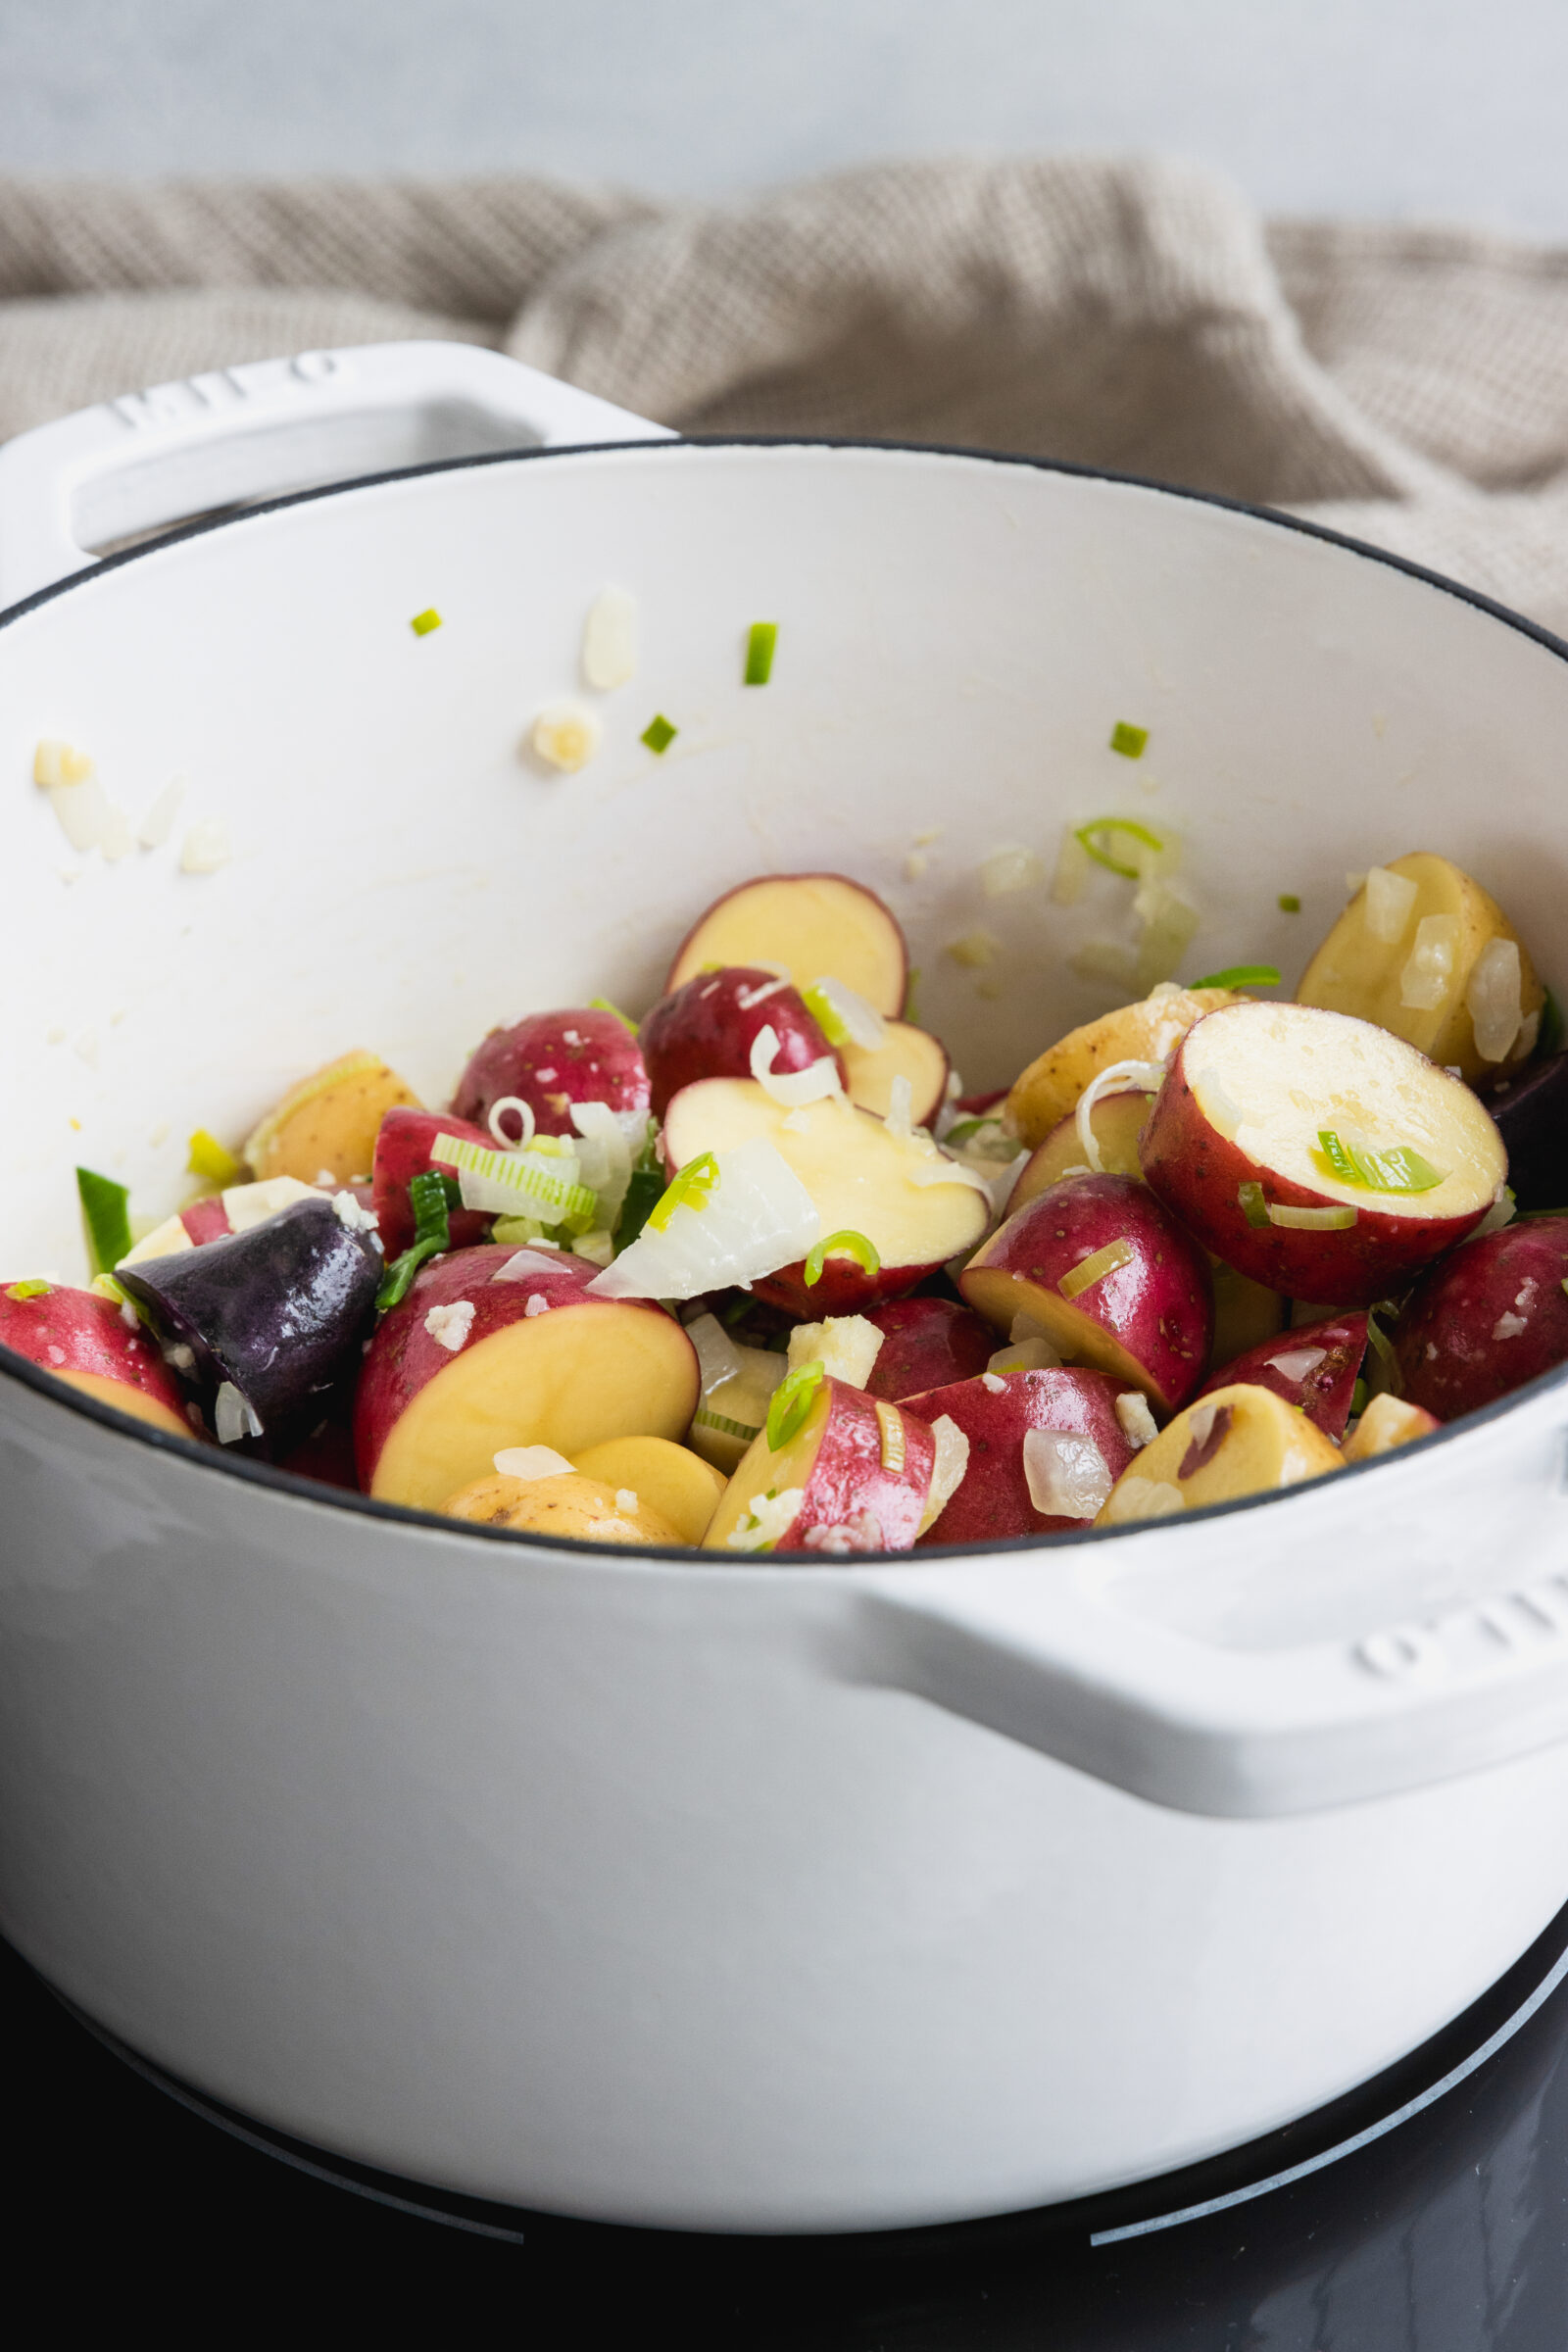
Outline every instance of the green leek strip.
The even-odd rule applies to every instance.
[[[1295,1206],[1267,1203],[1267,1220],[1274,1226],[1293,1230],[1327,1231],[1349,1229],[1357,1223],[1359,1212],[1354,1206]]]
[[[188,1172],[209,1179],[221,1188],[232,1186],[240,1182],[245,1173],[245,1164],[207,1131],[199,1129],[189,1137],[187,1167]]]
[[[1126,1238],[1119,1238],[1085,1258],[1058,1281],[1057,1290],[1063,1298],[1070,1300],[1123,1265],[1131,1262],[1135,1252]]]
[[[1250,1228],[1259,1229],[1266,1227],[1270,1221],[1261,1183],[1256,1181],[1241,1183],[1238,1188],[1238,1201]]]
[[[857,1260],[868,1276],[874,1276],[880,1271],[881,1263],[879,1252],[868,1237],[854,1229],[842,1229],[816,1243],[805,1259],[804,1276],[807,1287],[813,1287],[822,1276],[826,1257],[831,1254],[847,1255]]]
[[[850,1032],[844,1021],[834,1009],[819,983],[814,983],[800,992],[805,1005],[823,1033],[829,1045],[835,1048],[841,1047],[850,1041]]]
[[[1343,1143],[1335,1130],[1321,1130],[1318,1137],[1322,1156],[1338,1181],[1386,1193],[1416,1194],[1430,1191],[1445,1181],[1445,1172],[1437,1170],[1417,1152],[1408,1147],[1395,1147],[1383,1152],[1367,1152]]]
[[[664,1232],[677,1208],[686,1206],[699,1211],[706,1207],[710,1196],[719,1179],[720,1173],[715,1154],[710,1150],[699,1155],[678,1171],[648,1213],[647,1224],[655,1232]]]
[[[618,1020],[635,1039],[640,1033],[640,1024],[627,1015],[611,1001],[604,997],[593,997],[588,1000],[589,1008],[605,1010]]]
[[[128,1189],[104,1176],[78,1166],[75,1173],[91,1274],[110,1273],[132,1247],[127,1210]]]
[[[1149,729],[1128,722],[1118,721],[1113,725],[1108,747],[1122,756],[1135,760],[1141,757],[1149,740]]]
[[[825,1363],[820,1359],[814,1359],[789,1373],[774,1392],[768,1406],[765,1425],[769,1449],[777,1453],[799,1433],[810,1411],[825,1376]]]
[[[1368,1343],[1379,1358],[1381,1380],[1390,1393],[1399,1396],[1403,1392],[1403,1379],[1392,1341],[1377,1319],[1380,1311],[1388,1313],[1392,1318],[1398,1313],[1396,1301],[1378,1301],[1368,1312]]]
[[[435,1169],[426,1169],[410,1180],[409,1195],[416,1221],[416,1242],[388,1266],[376,1298],[377,1308],[383,1312],[400,1303],[408,1292],[420,1266],[430,1257],[445,1252],[450,1247],[449,1211],[462,1200],[458,1182]]]
[[[694,1426],[702,1426],[751,1443],[760,1433],[760,1424],[748,1424],[703,1407],[693,1415]]]
[[[1114,816],[1106,816],[1091,821],[1075,831],[1074,837],[1093,860],[1104,868],[1126,879],[1142,880],[1140,869],[1135,865],[1124,863],[1097,843],[1096,836],[1123,834],[1156,854],[1164,849],[1164,842],[1142,823]]]
[[[743,684],[749,687],[764,686],[769,682],[777,636],[777,623],[757,621],[750,628]]]
[[[1277,906],[1280,911],[1291,913],[1298,913],[1301,908],[1301,902],[1298,894],[1283,893],[1278,895]]]
[[[518,1213],[526,1213],[525,1201],[540,1200],[557,1210],[560,1218],[596,1213],[598,1197],[587,1188],[551,1175],[529,1164],[527,1153],[493,1151],[443,1133],[436,1137],[430,1147],[431,1159],[480,1176],[519,1195]]]
[[[53,1286],[40,1278],[29,1278],[7,1287],[4,1295],[15,1302],[24,1302],[32,1298],[51,1295]]]
[[[1550,988],[1546,988],[1537,1039],[1536,1058],[1544,1058],[1562,1050],[1565,1036],[1564,1016],[1559,1003]]]
[[[92,1295],[104,1298],[118,1307],[131,1303],[127,1293],[113,1275],[101,1274],[93,1277],[88,1287]]]
[[[1369,1396],[1369,1391],[1366,1381],[1358,1376],[1353,1385],[1350,1408],[1350,1417],[1358,1417],[1366,1408]]]
[[[640,1236],[652,1211],[662,1197],[665,1188],[662,1173],[658,1169],[639,1168],[633,1172],[628,1184],[614,1235],[614,1247],[617,1254]]]
[[[1255,963],[1227,967],[1190,983],[1191,989],[1237,989],[1253,986],[1279,986],[1281,974],[1278,968],[1269,964]]]

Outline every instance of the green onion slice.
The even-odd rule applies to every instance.
[[[461,1202],[461,1189],[456,1180],[435,1169],[426,1169],[410,1180],[409,1195],[416,1221],[416,1241],[387,1267],[376,1300],[377,1310],[384,1311],[400,1303],[408,1292],[419,1267],[428,1259],[450,1249],[449,1211]]]
[[[1128,722],[1116,721],[1109,739],[1109,748],[1125,757],[1135,760],[1141,757],[1149,741],[1149,729]]]
[[[29,1278],[6,1287],[5,1296],[14,1301],[23,1302],[35,1298],[51,1295],[53,1285],[39,1278]]]
[[[769,1450],[777,1452],[797,1435],[810,1412],[817,1393],[825,1377],[825,1363],[819,1359],[814,1359],[789,1373],[774,1392],[769,1403],[765,1424]]]
[[[1262,963],[1234,965],[1191,982],[1191,989],[1236,989],[1251,986],[1278,986],[1282,977],[1278,967]]]
[[[1259,1229],[1267,1226],[1270,1220],[1261,1183],[1255,1180],[1238,1185],[1238,1201],[1250,1227]]]
[[[552,1145],[559,1153],[565,1149],[558,1138],[538,1137],[530,1152],[507,1152],[488,1150],[464,1139],[438,1133],[430,1147],[430,1158],[495,1183],[518,1196],[518,1211],[525,1214],[527,1201],[541,1201],[557,1211],[558,1222],[586,1215],[591,1219],[597,1210],[597,1196],[588,1188],[553,1175],[533,1163],[533,1150],[549,1155]]]
[[[1131,1245],[1125,1238],[1118,1238],[1088,1256],[1059,1280],[1057,1288],[1061,1296],[1070,1300],[1132,1259],[1134,1254]]]
[[[826,1257],[831,1254],[847,1255],[856,1259],[869,1277],[880,1272],[881,1258],[873,1243],[863,1234],[854,1229],[842,1229],[816,1243],[805,1260],[804,1276],[807,1287],[813,1287],[821,1277]]]
[[[687,1206],[699,1211],[705,1207],[720,1174],[715,1154],[710,1150],[699,1155],[678,1171],[647,1215],[647,1224],[654,1232],[665,1231],[677,1208]]]
[[[1292,893],[1283,893],[1278,896],[1277,905],[1280,911],[1291,913],[1299,913],[1301,906],[1301,902],[1298,895]]]
[[[1318,1137],[1322,1155],[1339,1181],[1390,1194],[1416,1194],[1430,1191],[1445,1181],[1445,1172],[1433,1168],[1423,1155],[1410,1147],[1395,1147],[1379,1152],[1368,1152],[1345,1144],[1334,1130],[1321,1130]]]
[[[1124,862],[1098,842],[1097,836],[1125,835],[1157,854],[1165,847],[1162,840],[1140,822],[1115,816],[1106,816],[1091,821],[1075,831],[1074,837],[1093,860],[1104,868],[1126,879],[1139,880],[1143,878],[1138,866]]]
[[[634,1038],[640,1034],[640,1024],[625,1013],[611,1001],[604,997],[597,996],[588,999],[589,1008],[605,1010],[620,1021]]]
[[[757,622],[752,625],[749,633],[744,681],[746,686],[763,686],[769,682],[777,635],[777,623]]]
[[[187,1167],[189,1172],[213,1181],[221,1187],[236,1185],[244,1175],[244,1163],[226,1149],[208,1131],[199,1129],[189,1137]]]
[[[693,1425],[705,1427],[751,1443],[760,1433],[760,1425],[748,1424],[713,1411],[704,1406],[693,1415]]]
[[[640,740],[657,756],[662,756],[678,732],[677,728],[662,715],[657,713],[642,733]]]
[[[436,609],[428,608],[414,617],[410,624],[415,634],[421,637],[439,628],[442,624],[441,616]]]
[[[1267,1221],[1278,1227],[1297,1230],[1345,1230],[1354,1226],[1358,1220],[1358,1210],[1351,1206],[1298,1206],[1271,1203],[1267,1204]]]
[[[110,1273],[132,1247],[127,1211],[128,1190],[109,1178],[78,1166],[75,1172],[91,1274]]]

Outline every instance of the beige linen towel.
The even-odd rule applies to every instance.
[[[1233,187],[1207,171],[1166,162],[1054,158],[991,163],[961,159],[868,167],[723,207],[663,204],[519,175],[459,180],[126,183],[0,178],[0,436],[142,384],[300,348],[423,335],[483,342],[682,430],[804,431],[995,447],[1087,462],[1301,510],[1437,566],[1568,632],[1568,253],[1454,230],[1261,221]]]

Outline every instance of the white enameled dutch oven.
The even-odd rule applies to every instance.
[[[1568,1895],[1568,1385],[1555,1374],[1449,1433],[1284,1498],[1080,1540],[808,1567],[551,1544],[355,1499],[131,1425],[8,1354],[0,1367],[0,1929],[47,1979],[132,2047],[237,2110],[379,2168],[528,2207],[702,2230],[856,2230],[1015,2209],[1162,2173],[1329,2100],[1433,2034],[1512,1962]],[[418,345],[317,355],[166,388],[31,434],[0,453],[1,1274],[82,1273],[72,1168],[110,1168],[149,1212],[177,1200],[188,1131],[238,1135],[301,1072],[363,1042],[439,1102],[482,1031],[534,1005],[651,1000],[688,921],[722,888],[760,869],[840,868],[886,894],[912,933],[926,1009],[972,1087],[1003,1080],[1100,1004],[1064,964],[1096,911],[981,898],[977,862],[1010,844],[1053,858],[1062,823],[1120,808],[1182,834],[1203,966],[1272,956],[1293,976],[1343,903],[1347,868],[1431,846],[1486,881],[1552,974],[1568,900],[1568,661],[1555,641],[1442,583],[1273,516],[1031,462],[870,446],[686,444],[486,353]],[[87,747],[112,797],[134,811],[180,772],[187,819],[227,825],[233,861],[186,875],[170,849],[75,865],[29,765],[43,735]],[[575,692],[582,615],[607,581],[637,596],[643,659],[586,770],[552,780],[517,749],[540,705]],[[90,563],[82,549],[305,482],[376,470]],[[1002,938],[997,1000],[941,949],[982,920]],[[780,625],[768,691],[739,684],[748,624]],[[1138,769],[1104,749],[1117,718],[1152,729]],[[656,710],[680,728],[662,760],[638,741]],[[903,879],[912,838],[940,826],[923,880]]]

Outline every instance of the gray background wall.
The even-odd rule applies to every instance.
[[[0,0],[0,169],[98,172],[530,169],[676,194],[718,195],[856,161],[919,151],[1158,147],[1217,162],[1270,210],[1446,216],[1549,234],[1568,234],[1568,10],[1563,0]]]

